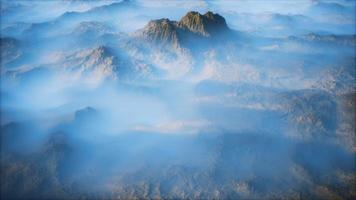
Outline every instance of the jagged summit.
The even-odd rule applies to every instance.
[[[182,28],[185,28],[192,32],[197,33],[206,37],[213,36],[220,33],[228,30],[229,29],[224,18],[218,14],[214,14],[213,12],[209,11],[203,15],[202,15],[198,12],[192,11],[190,12],[189,12],[179,21],[178,26]]]
[[[225,19],[221,16],[210,11],[203,15],[198,12],[192,11],[186,14],[179,22],[173,21],[166,18],[155,20],[151,20],[141,32],[142,36],[152,42],[163,44],[171,44],[176,47],[181,47],[185,41],[188,43],[192,41],[191,38],[199,39],[217,38],[230,30],[227,25]]]
[[[152,40],[152,41],[157,42],[162,42],[166,43],[167,42],[177,45],[179,44],[179,38],[177,30],[178,28],[175,22],[165,18],[157,20],[151,20],[146,27],[143,32],[144,35]]]

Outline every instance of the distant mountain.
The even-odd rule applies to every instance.
[[[172,45],[175,47],[186,47],[192,44],[192,43],[206,39],[222,39],[223,35],[230,33],[230,30],[226,23],[225,19],[221,16],[219,14],[215,14],[209,11],[203,15],[197,12],[191,11],[186,14],[179,22],[169,20],[167,18],[155,20],[151,20],[148,24],[144,29],[138,31],[138,35],[151,42],[162,45]]]
[[[89,107],[86,107],[82,109],[76,111],[75,114],[75,120],[78,121],[87,121],[91,119],[94,119],[95,118],[97,114],[97,110],[93,108],[88,106]]]
[[[123,1],[113,3],[108,5],[104,5],[99,7],[96,7],[88,11],[91,13],[104,12],[118,11],[116,10],[118,9],[122,9],[133,8],[137,6],[133,0],[121,0]]]
[[[338,3],[330,2],[316,2],[311,8],[311,9],[313,12],[330,13],[334,14],[335,13],[341,13],[347,11],[348,11],[346,7]]]
[[[85,21],[96,21],[99,19],[104,20],[102,19],[112,20],[113,16],[118,15],[124,15],[136,6],[132,1],[128,0],[124,0],[124,1],[112,3],[112,4],[95,7],[87,11],[82,12],[76,11],[68,11],[64,13],[58,17],[52,20],[38,23],[33,23],[26,28],[23,32],[24,35],[33,37],[37,37],[43,34],[57,34],[61,31],[65,29],[69,26],[73,24],[78,23]]]
[[[290,15],[277,14],[279,13],[273,13],[275,14],[270,14],[270,20],[268,21],[278,24],[289,25],[296,25],[308,23],[311,19],[303,15],[294,15],[288,14]]]
[[[137,6],[133,1],[129,0],[123,0],[123,1],[112,3],[108,5],[98,6],[100,7],[95,7],[87,11],[83,12],[76,12],[74,11],[70,12],[66,12],[60,16],[55,20],[59,21],[67,21],[68,19],[68,22],[78,20],[95,20],[95,17],[112,16],[112,14],[124,13],[124,11],[131,8],[135,8]]]
[[[118,70],[119,60],[115,55],[112,50],[104,46],[100,46],[100,47],[77,52],[73,54],[64,57],[59,64],[64,67],[66,71],[76,72],[82,75],[86,75],[91,76],[96,79],[102,79],[108,77],[115,78]]]
[[[298,38],[299,37],[292,36],[288,38],[294,40],[299,40],[299,41],[303,40],[309,42],[329,43],[344,45],[356,45],[356,35],[342,35],[324,34],[310,33],[308,34],[303,36]]]
[[[72,34],[79,36],[94,37],[95,37],[108,33],[113,32],[112,28],[104,23],[103,23],[96,21],[82,21],[84,22],[80,22],[77,26],[75,26],[72,32]]]

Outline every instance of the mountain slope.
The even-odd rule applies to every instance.
[[[173,47],[182,48],[191,47],[197,44],[202,44],[203,42],[223,39],[227,34],[231,33],[228,27],[224,18],[218,14],[215,14],[210,11],[203,15],[197,12],[191,11],[186,14],[179,22],[169,20],[165,18],[156,20],[151,20],[145,28],[136,32],[140,37],[147,41],[155,44],[173,46]]]
[[[214,14],[213,12],[209,11],[203,15],[197,12],[191,11],[186,14],[178,23],[178,27],[185,29],[203,36],[208,37],[218,36],[218,34],[223,33],[229,30],[229,29],[224,18],[218,14]]]

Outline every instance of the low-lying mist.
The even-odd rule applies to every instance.
[[[157,1],[125,0],[121,1],[63,1],[43,2],[1,1],[1,76],[1,198],[69,199],[73,198],[100,199],[327,199],[355,199],[355,44],[355,3],[347,1],[305,1],[297,2],[271,1],[264,6],[254,1],[171,1],[164,3]],[[56,8],[53,13],[46,12],[47,8]]]

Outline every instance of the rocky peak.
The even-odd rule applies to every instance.
[[[214,14],[213,12],[209,11],[203,15],[202,16],[199,12],[191,11],[192,12],[188,12],[179,22],[178,25],[179,27],[188,29],[190,31],[201,35],[207,37],[213,36],[217,34],[228,30],[228,27],[224,18],[218,14]]]
[[[166,18],[155,20],[151,20],[145,28],[140,32],[143,36],[146,39],[157,44],[163,45],[167,44],[172,45],[175,47],[181,47],[191,43],[192,42],[197,41],[197,39],[216,38],[221,34],[226,33],[229,29],[224,18],[218,14],[215,14],[209,11],[203,15],[195,11],[191,11],[186,14],[179,22],[173,21]]]
[[[170,19],[162,18],[164,19],[152,20],[150,21],[144,30],[143,34],[155,42],[161,42],[168,43],[166,42],[172,43],[176,45],[178,45],[178,36],[176,22],[172,21],[168,20]]]

